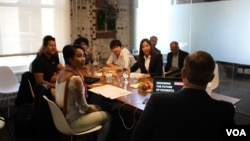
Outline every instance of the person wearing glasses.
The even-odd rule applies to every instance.
[[[165,76],[168,77],[181,77],[181,68],[182,70],[184,60],[189,53],[179,49],[179,45],[177,41],[173,41],[170,43],[170,47],[171,53],[170,51],[167,55],[167,64],[165,66],[165,72],[166,72]]]

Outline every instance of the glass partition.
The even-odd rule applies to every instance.
[[[134,17],[135,23],[134,27],[135,31],[134,36],[134,43],[131,45],[138,50],[140,41],[144,38],[148,38],[153,35],[158,36],[158,42],[156,46],[165,56],[170,51],[169,44],[172,41],[178,41],[180,45],[180,49],[184,50],[190,53],[199,50],[207,51],[212,55],[218,64],[219,68],[219,85],[213,92],[223,95],[241,99],[241,101],[236,104],[236,111],[237,111],[243,114],[250,115],[250,107],[246,106],[250,101],[250,88],[248,88],[250,80],[250,47],[248,47],[250,35],[250,0],[177,0],[139,0],[134,3]]]

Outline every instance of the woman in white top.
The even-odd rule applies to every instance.
[[[55,101],[64,112],[66,119],[71,127],[75,132],[79,132],[87,130],[94,127],[98,125],[102,125],[102,129],[98,131],[97,141],[105,141],[110,128],[110,114],[104,111],[100,111],[97,107],[93,105],[89,105],[86,101],[86,96],[87,88],[84,82],[84,78],[78,70],[78,69],[84,65],[84,54],[83,50],[80,45],[66,45],[63,49],[63,55],[65,62],[65,69],[58,75],[58,79],[56,85],[56,90]],[[68,80],[68,84],[67,91],[65,88]]]

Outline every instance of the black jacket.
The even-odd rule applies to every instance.
[[[24,104],[28,103],[32,103],[34,101],[34,97],[32,95],[32,89],[33,91],[36,84],[34,76],[31,72],[27,71],[22,74],[20,85],[17,95],[16,99],[15,100],[15,104],[18,108],[19,107]],[[32,85],[29,85],[29,81],[30,83]]]
[[[149,66],[149,71],[147,71],[144,64],[145,64],[145,59],[144,59],[139,62],[138,60],[131,68],[131,72],[135,72],[139,67],[141,71],[141,73],[145,73],[145,74],[149,73],[151,77],[158,76],[162,76],[163,70],[162,72],[163,68],[162,70],[163,64],[162,55],[158,53],[156,53],[156,55],[151,57],[150,63]]]
[[[187,52],[180,50],[179,51],[178,65],[179,69],[183,68],[184,61],[186,57],[188,54]],[[167,59],[167,63],[165,67],[165,72],[169,71],[169,70],[172,66],[172,62],[173,54],[171,51],[169,54],[168,52]]]
[[[235,110],[233,104],[228,102],[215,100],[210,97],[205,90],[196,89],[190,88],[184,88],[178,92],[174,93],[153,93],[148,102],[139,120],[132,136],[132,141],[162,141],[173,140],[180,141],[184,140],[201,141],[207,140],[216,141],[220,141],[223,136],[222,132],[223,126],[228,125],[235,125],[234,116]]]

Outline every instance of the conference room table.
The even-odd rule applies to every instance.
[[[136,88],[130,86],[130,81],[128,84],[124,84],[124,80],[120,83],[115,82],[114,77],[112,83],[107,83],[105,77],[103,76],[97,76],[89,75],[84,68],[80,70],[83,75],[86,76],[98,77],[100,80],[92,84],[87,84],[88,88],[89,89],[107,84],[122,88],[131,92],[131,94],[126,95],[113,99],[103,97],[105,96],[88,91],[88,96],[87,101],[90,103],[99,105],[102,109],[103,110],[109,112],[111,115],[112,120],[111,121],[111,126],[109,134],[107,140],[110,141],[129,141],[134,128],[135,127],[137,122],[145,107],[145,100],[149,98],[152,92],[148,91],[141,91]],[[148,78],[146,79],[139,79],[138,82],[143,81],[151,81],[152,83],[152,78]]]
[[[129,141],[133,131],[139,118],[143,111],[146,105],[145,100],[148,100],[150,97],[152,92],[150,91],[141,91],[136,88],[132,87],[131,86],[130,81],[128,81],[129,83],[124,85],[124,81],[120,83],[118,83],[114,77],[112,83],[108,83],[106,82],[106,78],[103,76],[97,75],[99,76],[94,76],[86,72],[86,68],[85,70],[84,68],[80,70],[83,75],[86,76],[97,77],[101,79],[99,81],[92,84],[88,84],[88,89],[89,89],[108,84],[114,86],[127,90],[131,92],[131,94],[126,95],[118,97],[114,99],[107,98],[99,94],[88,91],[89,96],[86,100],[90,103],[99,105],[102,109],[103,110],[109,112],[111,115],[112,120],[111,121],[111,126],[109,134],[107,140],[110,141]],[[235,98],[215,93],[212,93],[210,96],[215,99],[227,101],[233,103],[234,105],[241,100],[236,98]],[[141,82],[147,82],[145,81],[153,82],[153,78],[147,78],[143,79],[138,79],[138,83]],[[112,91],[109,92],[112,93]]]

